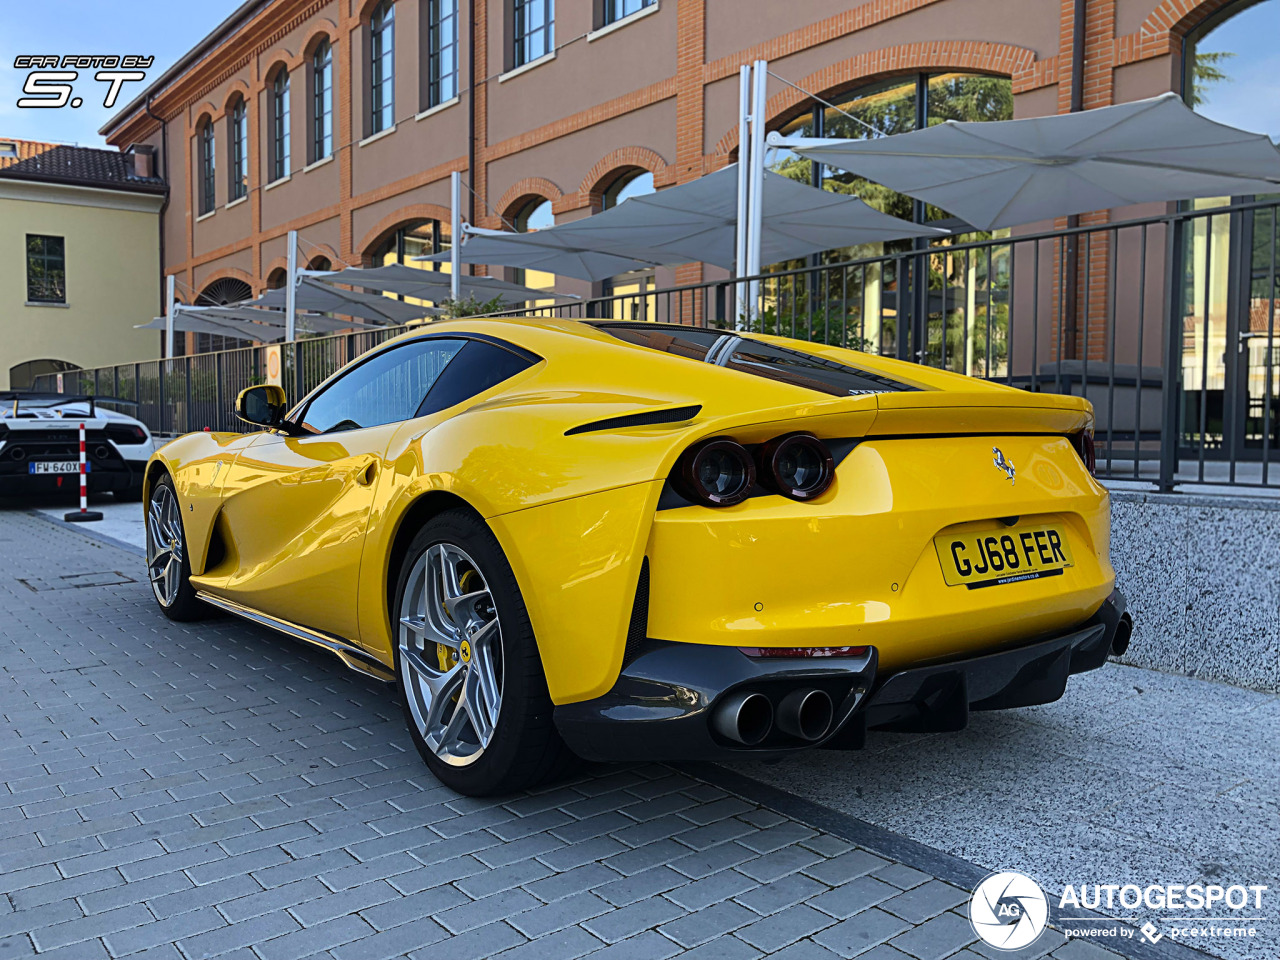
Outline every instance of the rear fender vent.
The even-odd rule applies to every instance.
[[[639,655],[647,637],[647,624],[649,600],[649,561],[647,556],[643,559],[629,624],[622,665],[623,670]]]
[[[701,411],[701,405],[690,405],[680,407],[634,413],[595,421],[573,427],[565,431],[565,436],[632,427],[684,422],[693,419]]]

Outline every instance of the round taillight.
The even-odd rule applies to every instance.
[[[717,438],[699,444],[685,452],[678,463],[675,476],[678,490],[686,499],[712,506],[732,506],[745,500],[755,482],[755,467],[747,450],[735,441],[724,438]]]
[[[795,500],[810,500],[819,496],[829,488],[834,477],[835,465],[829,450],[819,439],[809,434],[790,434],[770,441],[759,449],[761,480],[776,492]]]

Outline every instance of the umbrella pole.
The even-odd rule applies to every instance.
[[[289,230],[288,236],[286,292],[284,341],[295,341],[295,325],[297,270],[297,257],[298,239],[296,230]]]
[[[461,253],[461,175],[459,171],[453,171],[451,175],[451,273],[450,296],[454,304],[454,312],[456,316],[457,303],[460,297]]]
[[[739,153],[737,175],[737,220],[734,268],[738,280],[747,275],[747,244],[750,163],[750,109],[752,82],[751,77],[752,67],[744,64],[740,69]],[[735,283],[733,306],[733,329],[741,329],[747,316],[747,295],[744,283]]]
[[[176,279],[175,275],[171,274],[166,277],[165,322],[165,358],[172,358],[174,347],[174,325],[175,283]]]
[[[761,270],[761,262],[764,167],[764,149],[766,118],[768,63],[758,59],[754,64],[749,161],[750,165],[747,270],[749,277],[758,278]],[[748,290],[748,319],[754,319],[758,309],[760,284],[758,279],[751,279]]]

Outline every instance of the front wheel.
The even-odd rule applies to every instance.
[[[200,619],[207,611],[190,582],[190,568],[180,507],[172,479],[166,474],[157,481],[151,492],[146,513],[146,552],[148,576],[156,599],[163,613],[172,620],[184,622]]]
[[[393,605],[396,671],[413,740],[432,773],[448,787],[466,795],[479,796],[521,790],[563,772],[572,758],[552,724],[552,706],[528,613],[510,567],[496,539],[479,517],[461,509],[436,515],[413,539],[400,573]]]

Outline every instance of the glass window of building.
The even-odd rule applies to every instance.
[[[427,20],[427,97],[424,109],[437,106],[456,97],[458,92],[457,80],[458,72],[458,0],[427,0],[426,6]]]
[[[651,294],[655,287],[655,273],[652,268],[627,272],[613,277],[603,282],[602,289],[604,296],[614,298],[606,304],[605,313],[611,318],[621,320],[645,321],[656,319],[656,298]],[[631,171],[618,177],[602,194],[602,209],[609,209],[630,198],[655,193],[653,174],[647,171]]]
[[[371,252],[370,259],[375,267],[395,263],[422,270],[449,273],[451,266],[448,262],[419,261],[412,258],[443,252],[450,249],[448,225],[438,220],[431,219],[407,223],[388,235],[384,241]],[[417,305],[434,302],[390,294],[394,298]]]
[[[27,261],[27,301],[33,303],[66,303],[65,264],[65,242],[62,236],[26,235]]]
[[[1275,205],[1201,218],[1188,223],[1184,250],[1182,383],[1186,424],[1205,423],[1206,443],[1257,457],[1262,449],[1280,450],[1280,226]],[[1275,78],[1280,72],[1280,0],[1238,1],[1217,12],[1191,33],[1184,48],[1183,87],[1186,100],[1199,113],[1215,121],[1264,134],[1280,144],[1280,99],[1275,96]],[[1201,198],[1186,205],[1204,210],[1234,202],[1280,201],[1280,192],[1263,196]]]
[[[954,244],[990,236],[970,231],[935,240],[927,261],[873,260],[913,249],[911,239],[830,250],[809,259],[771,265],[766,272],[781,274],[763,283],[765,331],[804,338],[843,340],[843,345],[883,353],[896,352],[899,317],[927,313],[925,328],[927,362],[940,362],[945,351],[949,366],[976,375],[996,375],[1007,361],[1009,251],[1002,247],[989,257],[947,253]],[[816,103],[781,128],[785,135],[866,140],[907,132],[948,120],[991,121],[1013,118],[1012,84],[1009,78],[948,72],[891,78],[826,98],[833,106]],[[772,171],[828,191],[859,197],[873,207],[898,218],[963,230],[966,225],[946,212],[839,169],[803,159],[783,149],[772,156]],[[870,259],[866,266],[822,273],[802,272],[806,266],[841,263]],[[927,291],[912,289],[910,269],[927,270]],[[990,302],[990,324],[985,313]],[[990,328],[992,344],[985,342]]]
[[[229,115],[230,141],[230,154],[231,164],[229,186],[229,200],[239,199],[247,195],[248,185],[248,126],[246,101],[241,97],[234,104]]]
[[[333,151],[333,60],[331,43],[326,39],[322,39],[315,49],[312,59],[312,107],[311,114],[312,138],[310,162],[315,162],[331,155]]]
[[[394,4],[385,0],[374,9],[370,21],[370,135],[392,128],[394,124]]]
[[[536,60],[554,51],[554,25],[555,7],[554,0],[513,0],[513,68]]]
[[[604,21],[606,25],[616,22],[645,8],[656,4],[658,0],[605,0]]]
[[[201,215],[213,212],[216,202],[216,190],[215,133],[212,121],[206,119],[200,127],[199,140],[199,162],[200,166],[199,211]]]
[[[279,180],[289,175],[291,171],[290,160],[290,81],[287,69],[281,67],[276,74],[272,83],[271,106],[271,181]]]
[[[554,226],[555,222],[551,201],[540,196],[529,201],[514,218],[513,225],[516,231],[523,233],[534,232]],[[540,290],[553,290],[556,282],[555,274],[537,270],[515,269],[512,273],[512,281]]]

